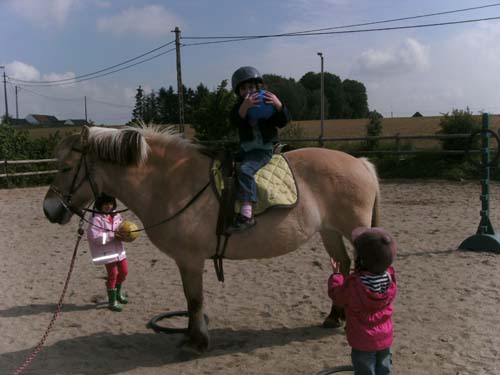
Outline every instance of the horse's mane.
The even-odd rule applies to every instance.
[[[146,162],[150,148],[146,140],[154,140],[165,146],[169,146],[178,145],[182,147],[197,147],[188,140],[184,138],[172,126],[164,127],[157,125],[153,125],[139,124],[140,127],[127,127],[120,129],[97,127],[93,127],[89,128],[89,136],[88,138],[89,150],[101,160],[126,166],[131,165],[139,165]]]

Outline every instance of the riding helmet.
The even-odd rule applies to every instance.
[[[239,85],[247,81],[254,80],[260,83],[264,83],[261,75],[257,69],[253,67],[249,66],[245,66],[239,68],[233,73],[231,81],[234,92],[238,94]]]

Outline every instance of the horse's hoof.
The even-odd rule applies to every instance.
[[[184,354],[197,357],[202,355],[206,350],[206,348],[203,348],[199,345],[194,345],[188,341],[185,342],[185,343],[181,345],[181,349]]]
[[[323,322],[322,327],[325,328],[340,328],[342,324],[340,320],[337,318],[328,318]]]

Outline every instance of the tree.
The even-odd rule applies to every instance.
[[[343,118],[345,111],[349,112],[347,103],[345,99],[344,88],[343,90],[342,82],[339,77],[328,72],[324,72],[324,78],[325,112],[325,118]],[[321,73],[307,72],[299,81],[307,90],[314,91],[319,91],[321,88]],[[316,98],[312,95],[308,95],[309,98]],[[309,106],[312,103],[308,103]]]
[[[376,111],[372,111],[368,113],[369,122],[366,127],[367,132],[367,136],[382,136],[382,121],[383,116]],[[367,150],[372,150],[377,148],[379,143],[379,139],[371,139],[367,140]]]
[[[262,76],[267,89],[277,95],[286,105],[290,112],[293,119],[302,119],[307,107],[307,90],[300,84],[291,78],[286,78],[276,75],[271,74]]]
[[[144,117],[144,96],[143,89],[139,86],[136,93],[135,97],[136,103],[135,101],[135,106],[132,113],[132,122],[139,123],[137,122],[143,121]]]
[[[443,115],[440,121],[440,125],[441,129],[435,134],[468,134],[480,129],[481,127],[480,122],[478,118],[474,118],[468,107],[464,110],[453,109],[451,115],[447,113]],[[468,144],[468,139],[457,138],[459,139],[442,139],[441,142],[443,150],[464,150]],[[478,147],[479,141],[479,137],[476,137],[475,142],[470,146],[475,148]]]
[[[144,98],[144,110],[143,121],[146,123],[158,123],[159,116],[158,113],[158,106],[157,97],[154,91],[154,89],[151,93]]]
[[[158,96],[158,122],[162,124],[173,124],[178,122],[178,98],[172,86],[169,86],[168,90],[163,87],[159,89]]]
[[[217,88],[215,92],[210,92],[204,95],[201,101],[199,108],[194,110],[192,116],[192,125],[196,132],[196,137],[201,140],[226,140],[235,136],[237,129],[230,124],[229,115],[231,109],[235,102],[235,97],[232,92],[227,90],[227,80],[223,80]]]
[[[344,117],[351,118],[366,118],[369,112],[367,95],[365,86],[361,83],[357,81],[353,80],[346,79],[342,83],[343,90],[345,95],[346,106],[343,112]]]

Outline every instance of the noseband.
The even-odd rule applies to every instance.
[[[80,153],[80,157],[77,168],[73,177],[71,185],[69,191],[65,193],[51,183],[49,190],[55,193],[57,197],[61,202],[64,207],[71,212],[81,217],[83,215],[81,211],[72,206],[72,198],[73,196],[83,184],[87,180],[90,184],[95,200],[98,196],[98,191],[89,171],[89,168],[86,156],[87,154],[87,146],[81,149],[74,147],[70,150]],[[78,183],[77,182],[78,176],[83,165],[84,171],[84,175]]]

